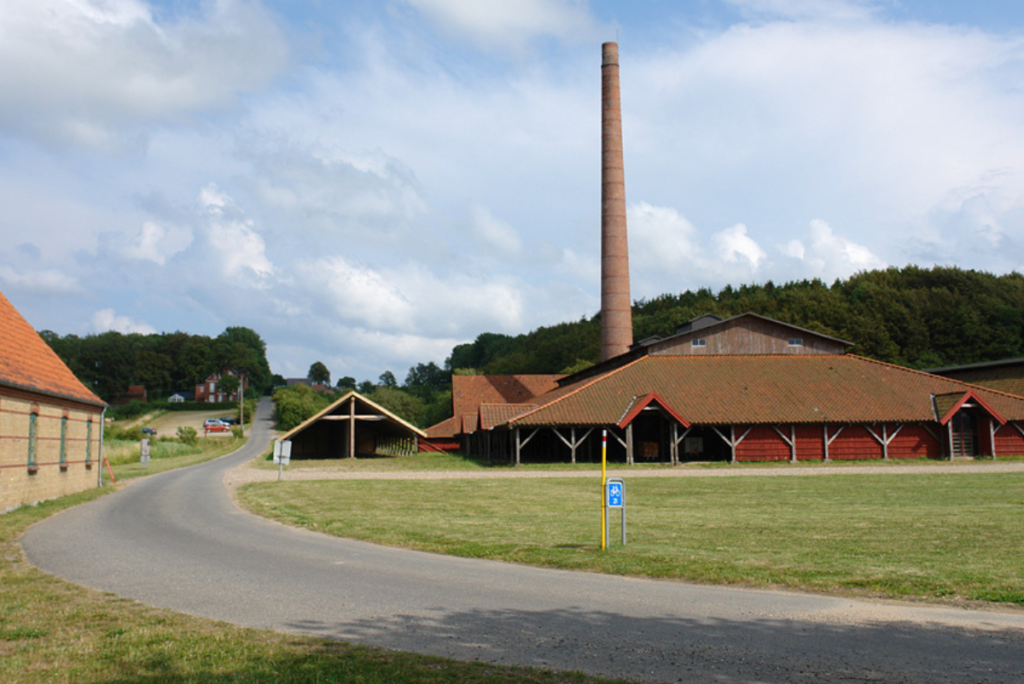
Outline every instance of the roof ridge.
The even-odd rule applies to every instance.
[[[567,399],[588,388],[599,381],[615,375],[647,358],[656,358],[650,356],[644,355],[630,362],[603,374],[599,374],[593,378],[589,382],[585,382],[578,387],[557,398],[551,402],[543,405],[538,404],[534,408],[507,421],[508,425],[514,421],[523,418],[536,411],[553,406]]]

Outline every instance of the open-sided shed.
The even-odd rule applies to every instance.
[[[424,432],[353,390],[325,409],[286,433],[281,439],[292,441],[292,458],[339,458],[378,455],[405,455],[417,452],[419,440],[426,436]]]

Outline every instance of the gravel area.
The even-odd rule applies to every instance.
[[[848,474],[928,474],[1024,472],[1024,462],[995,462],[967,462],[888,465],[824,466],[705,468],[681,466],[676,468],[654,469],[613,468],[608,470],[608,477],[636,478],[659,477],[726,477],[749,476],[818,476]],[[530,478],[595,478],[598,471],[505,469],[457,471],[344,471],[328,468],[304,468],[292,470],[285,468],[281,476],[282,481],[395,479],[414,480]],[[227,471],[224,476],[224,483],[231,490],[252,482],[278,481],[278,471],[255,468],[246,463]]]

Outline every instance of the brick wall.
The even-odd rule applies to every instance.
[[[96,486],[98,481],[102,413],[100,408],[62,402],[42,395],[0,390],[0,514],[19,506],[54,498]],[[34,466],[30,466],[30,451],[34,451]],[[35,426],[32,440],[33,413]]]

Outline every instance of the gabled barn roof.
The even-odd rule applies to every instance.
[[[692,424],[718,425],[743,424],[916,422],[937,422],[942,416],[936,415],[935,395],[956,395],[958,400],[971,391],[987,409],[1008,420],[1024,420],[1024,399],[1007,394],[849,354],[837,355],[773,356],[644,356],[606,373],[570,384],[528,402],[537,407],[506,422],[505,427],[530,426],[617,425],[639,399],[656,392],[660,404]]]
[[[0,292],[0,385],[97,406],[106,406],[104,402],[82,383],[4,296]]]
[[[357,404],[357,416],[376,415],[401,428],[419,437],[427,437],[424,432],[401,418],[355,391],[350,391],[318,413],[292,429],[278,439],[282,441],[291,439],[321,420],[337,417],[343,418],[348,415],[337,412],[350,398]]]

